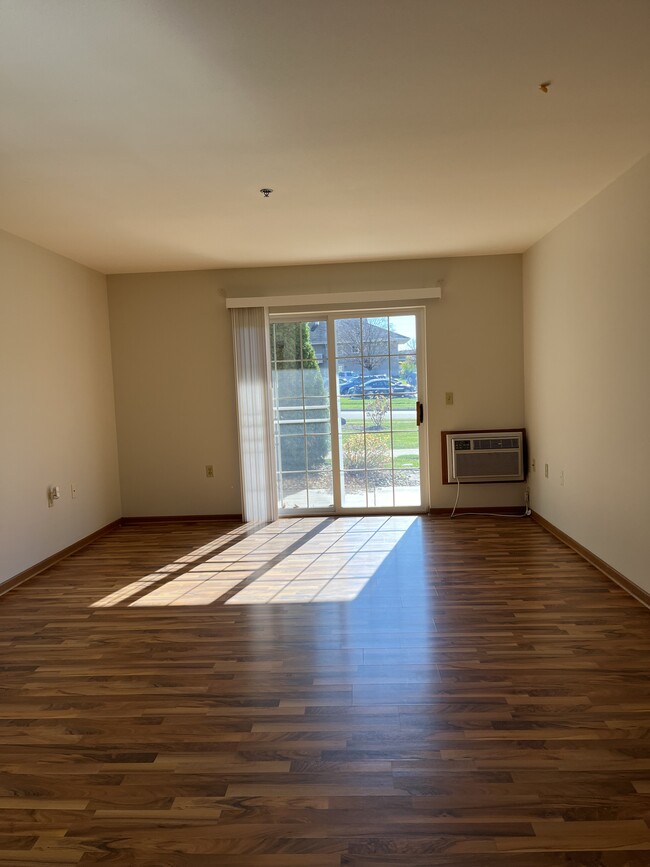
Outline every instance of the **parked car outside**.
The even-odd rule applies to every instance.
[[[353,388],[362,383],[362,376],[357,374],[352,377],[344,382],[339,379],[339,393],[342,395],[346,394]]]
[[[340,386],[339,391],[341,395],[346,394],[350,394],[354,391],[355,387],[363,387],[364,377],[360,374],[356,374],[342,386]],[[372,379],[374,381],[382,381],[388,383],[389,377],[384,374],[376,374],[375,376],[366,376],[366,382]]]
[[[378,378],[368,379],[361,383],[353,385],[346,393],[352,396],[357,396],[379,394],[388,395],[390,394],[408,396],[415,394],[412,386],[400,380],[376,377]]]

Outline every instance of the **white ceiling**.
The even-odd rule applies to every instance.
[[[0,227],[107,273],[523,251],[650,150],[650,0],[0,0]],[[267,184],[276,190],[267,201],[257,191]],[[536,86],[547,78],[554,82],[546,96]]]

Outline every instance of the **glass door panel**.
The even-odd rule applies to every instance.
[[[328,366],[326,321],[304,322],[272,322],[270,337],[278,501],[280,511],[305,510],[331,510],[334,506],[331,458],[330,406],[327,385]]]
[[[417,415],[417,357],[416,314],[369,317],[342,317],[335,320],[335,332],[338,412],[342,423],[339,444],[341,460],[341,509],[420,507],[422,503],[420,468],[421,435]]]

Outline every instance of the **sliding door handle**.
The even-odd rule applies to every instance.
[[[422,425],[424,420],[424,406],[422,402],[418,401],[416,403],[416,422],[418,426]]]

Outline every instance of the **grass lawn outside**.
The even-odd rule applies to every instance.
[[[394,436],[394,447],[401,449],[418,449],[419,445],[419,437],[418,430],[413,428],[413,423],[408,420],[394,420],[392,424],[392,429]],[[344,435],[355,434],[364,432],[363,419],[356,420],[348,420],[342,431]],[[366,430],[366,434],[383,433],[390,433],[391,429],[390,420],[385,420],[380,429],[368,426]]]
[[[413,455],[398,455],[393,457],[393,462],[395,469],[419,468],[419,455],[415,454]]]
[[[363,400],[360,398],[352,398],[345,396],[340,396],[340,410],[363,410]],[[407,409],[415,410],[416,406],[416,402],[414,398],[403,397],[399,398],[393,397],[392,404],[393,409]],[[366,408],[367,410],[371,399],[366,400]]]

